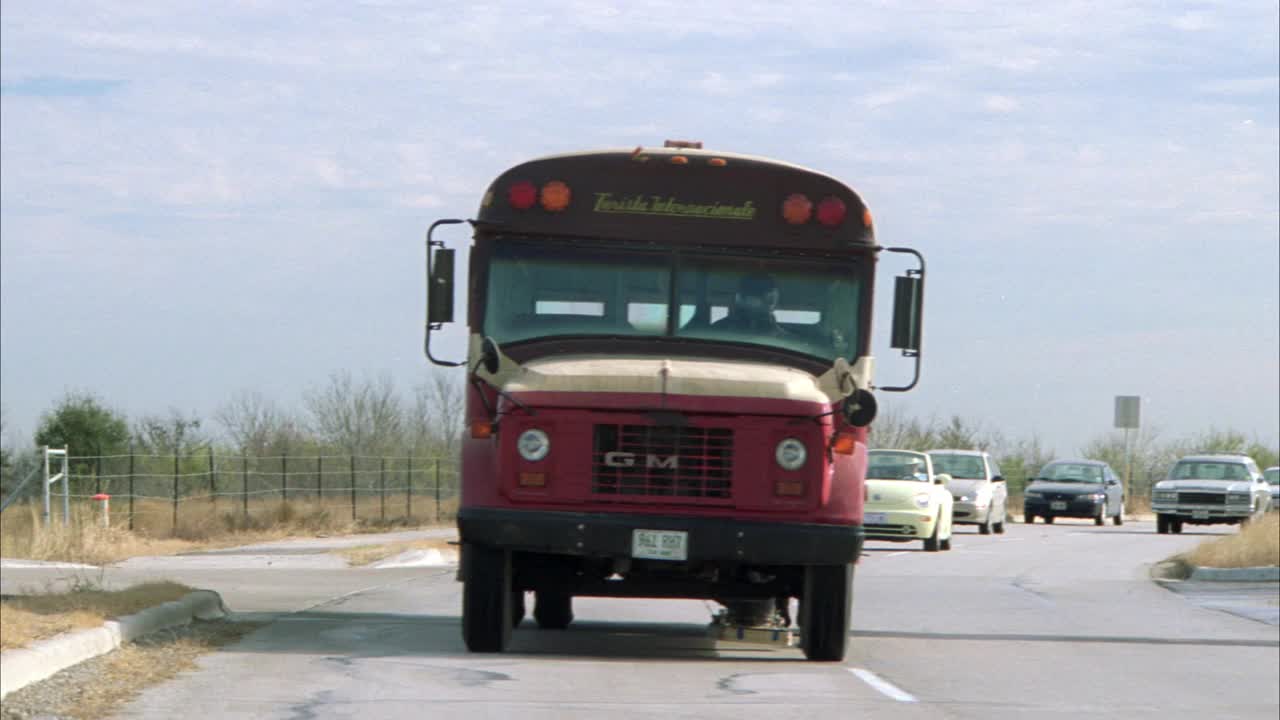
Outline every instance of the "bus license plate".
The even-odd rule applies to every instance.
[[[1052,510],[1066,510],[1068,506],[1068,503],[1064,501],[1053,501],[1049,504]]]
[[[681,531],[666,531],[635,529],[633,533],[633,541],[632,554],[633,558],[681,561],[687,560],[687,532]]]

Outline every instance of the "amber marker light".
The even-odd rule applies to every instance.
[[[541,207],[550,212],[560,212],[569,206],[571,198],[571,190],[563,181],[549,181],[543,185],[540,195]]]
[[[873,223],[872,215],[869,209],[864,208],[862,215],[862,220],[865,227],[870,228],[872,227]]]
[[[492,437],[494,429],[492,422],[487,420],[478,420],[472,422],[470,426],[470,433],[472,438],[481,439],[486,439]]]
[[[854,436],[852,434],[838,433],[833,437],[832,444],[832,452],[845,455],[852,455],[855,449],[856,443]]]
[[[715,167],[723,167],[727,165],[727,161],[723,158],[710,158],[708,161],[708,165]]]
[[[680,155],[675,155],[670,158],[670,163],[678,165],[688,165],[688,157]]]
[[[785,497],[797,497],[803,495],[803,484],[801,481],[789,480],[778,480],[775,485],[775,495]]]
[[[813,205],[807,196],[796,192],[785,199],[782,206],[782,216],[788,224],[798,225],[808,222],[812,214]]]

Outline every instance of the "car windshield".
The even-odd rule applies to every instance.
[[[985,464],[980,456],[943,453],[930,453],[933,463],[935,473],[951,475],[954,479],[986,479]]]
[[[1215,480],[1247,480],[1250,476],[1245,466],[1241,463],[1204,461],[1183,461],[1176,464],[1170,475],[1171,479],[1179,480],[1186,479]]]
[[[868,452],[868,460],[867,479],[896,480],[923,482],[928,482],[929,478],[926,471],[926,459],[920,454],[909,452],[873,450]]]
[[[1077,463],[1051,463],[1043,468],[1038,475],[1039,479],[1062,482],[1099,483],[1103,482],[1103,471],[1101,466]]]
[[[858,346],[861,285],[855,264],[792,259],[680,256],[678,264],[673,253],[572,249],[508,241],[495,244],[490,267],[483,332],[502,344],[555,336],[648,337],[677,337],[774,347],[828,360],[838,356],[853,360]]]
[[[1272,485],[1280,485],[1280,467],[1273,467],[1265,470],[1264,472],[1264,476],[1267,482]]]

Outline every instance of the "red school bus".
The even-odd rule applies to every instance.
[[[502,652],[525,612],[525,593],[533,592],[537,627],[562,630],[573,621],[573,597],[701,598],[721,602],[732,625],[790,627],[790,600],[797,599],[799,644],[810,660],[841,660],[847,648],[854,565],[861,549],[867,427],[876,414],[870,345],[875,263],[881,251],[910,253],[919,266],[896,278],[891,346],[916,359],[911,383],[882,391],[908,391],[919,378],[924,264],[916,250],[877,246],[870,213],[856,192],[830,176],[779,161],[703,150],[700,144],[668,141],[663,148],[572,153],[527,161],[502,173],[485,192],[475,220],[437,220],[427,233],[428,309],[425,352],[434,364],[465,367],[468,384],[458,524],[463,588],[462,627],[465,644],[473,652]],[[433,356],[430,335],[453,320],[454,250],[432,236],[441,225],[471,224],[466,317],[470,340],[465,360]]]

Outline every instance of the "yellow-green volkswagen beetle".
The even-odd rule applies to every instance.
[[[911,541],[922,540],[926,551],[949,550],[951,546],[953,497],[946,487],[947,475],[935,475],[930,457],[926,453],[903,450],[876,449],[868,451],[868,467],[866,476],[867,494],[864,512],[864,527],[867,540]]]

